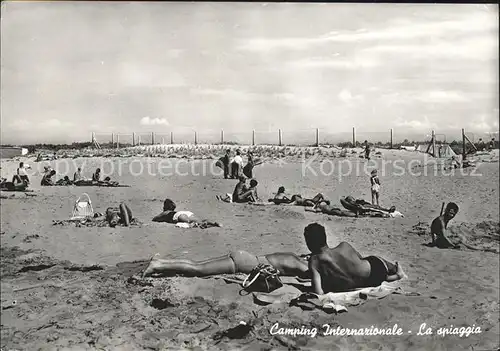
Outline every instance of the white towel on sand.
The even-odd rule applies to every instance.
[[[322,295],[318,295],[318,299],[323,309],[335,310],[336,312],[347,311],[346,306],[356,306],[370,299],[380,299],[395,292],[400,287],[397,285],[384,282],[380,286],[358,289],[349,292],[333,293],[332,292]]]

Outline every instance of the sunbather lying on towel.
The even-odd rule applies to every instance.
[[[364,257],[349,244],[344,241],[334,248],[330,248],[327,244],[325,228],[321,224],[314,223],[307,226],[304,231],[304,236],[308,247],[312,254],[309,260],[309,268],[312,280],[312,286],[315,293],[320,295],[330,292],[341,292],[359,288],[379,286],[384,281],[391,282],[399,280],[406,276],[397,262],[394,264],[382,258],[375,256]]]
[[[125,226],[130,226],[130,222],[134,220],[131,209],[125,204],[121,203],[118,208],[114,208],[110,207],[106,210],[106,221],[109,223],[110,227],[115,227],[119,224]]]
[[[305,199],[300,195],[293,195],[291,199],[293,201],[287,205],[295,206],[312,207],[323,201],[324,202],[330,205],[330,201],[325,199],[323,195],[319,192],[316,196],[311,199]]]
[[[62,179],[59,179],[55,184],[55,185],[64,186],[72,185],[73,183],[68,176],[66,176]]]
[[[143,273],[143,277],[152,276],[172,276],[179,275],[195,277],[199,277],[222,274],[229,274],[242,273],[249,274],[254,268],[260,264],[269,264],[279,271],[280,275],[285,276],[295,276],[303,278],[309,278],[307,262],[296,255],[292,253],[276,253],[260,256],[255,255],[244,251],[234,251],[226,255],[203,261],[198,262],[182,259],[161,259],[153,257],[150,263]]]
[[[7,182],[6,178],[2,178],[0,184],[0,189],[6,191],[26,191],[28,184],[24,181],[19,183],[11,182]]]
[[[326,203],[325,201],[322,201],[313,207],[307,207],[306,206],[305,211],[307,211],[326,214],[329,215],[344,217],[358,217],[355,213],[351,211],[343,210],[339,208]]]
[[[214,227],[222,227],[219,223],[206,220],[201,220],[195,217],[193,213],[189,211],[175,211],[177,205],[170,199],[165,199],[163,206],[163,212],[152,219],[152,221],[157,222],[164,222],[174,224],[181,223],[185,223],[192,227],[199,227],[203,228]]]
[[[359,216],[382,217],[386,218],[393,217],[403,217],[400,211],[396,211],[395,205],[388,209],[377,205],[374,205],[364,200],[360,199],[354,199],[351,195],[340,200],[341,204],[348,210],[354,213]]]

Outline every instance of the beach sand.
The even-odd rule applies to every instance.
[[[378,174],[382,182],[381,205],[395,205],[406,217],[397,219],[365,218],[340,218],[306,212],[300,207],[234,205],[216,201],[215,195],[232,192],[236,181],[210,174],[192,175],[209,169],[215,160],[192,161],[156,158],[83,158],[36,163],[28,159],[35,197],[1,199],[1,250],[2,349],[35,350],[39,349],[200,350],[253,350],[266,349],[338,350],[496,350],[499,346],[499,257],[497,253],[471,250],[442,250],[425,246],[431,239],[415,228],[439,215],[442,202],[455,201],[461,208],[450,226],[470,237],[477,233],[490,240],[490,247],[498,248],[499,199],[498,163],[482,163],[476,169],[450,175],[434,174],[434,168],[408,165],[411,160],[424,161],[423,155],[401,151],[383,151],[383,158],[375,159],[380,170],[382,160],[404,160],[405,166],[428,175],[391,175],[394,164]],[[419,296],[392,295],[380,300],[371,300],[342,314],[328,314],[320,310],[306,311],[283,304],[260,306],[254,303],[251,296],[239,296],[239,285],[212,278],[167,278],[146,280],[153,286],[126,283],[129,277],[141,271],[149,257],[158,252],[163,257],[202,260],[240,249],[259,254],[278,252],[308,253],[303,237],[303,228],[312,221],[326,225],[330,247],[347,240],[364,255],[379,255],[401,264],[409,278],[400,283],[405,291],[416,292]],[[361,168],[360,172],[340,177],[337,168],[329,175],[319,175],[320,164],[314,161],[304,174],[304,164],[293,162],[272,162],[256,167],[254,173],[259,182],[259,195],[266,200],[282,184],[290,194],[299,193],[310,198],[320,191],[336,205],[340,197],[350,195],[370,201],[369,176],[361,171],[366,160],[352,157],[352,166]],[[82,192],[89,193],[95,211],[104,212],[107,207],[126,202],[142,223],[142,227],[112,228],[53,226],[51,221],[69,218],[75,201]],[[112,178],[131,186],[126,188],[69,187],[40,187],[40,171],[46,163],[59,170],[66,168],[70,178],[77,165],[82,167],[87,176],[99,165],[106,174],[113,169]],[[160,211],[165,197],[173,198],[179,210],[190,210],[200,217],[222,222],[223,228],[185,229],[149,220]],[[405,333],[401,336],[321,336],[322,324],[347,328],[376,327],[387,328],[397,324]],[[270,327],[277,322],[284,327],[321,328],[316,337],[270,335]],[[237,325],[241,321],[254,323],[253,332],[240,339],[213,340],[215,334]],[[439,327],[481,327],[481,334],[437,336]],[[159,163],[167,161],[183,175],[152,175]],[[13,174],[18,162],[2,161],[2,177]],[[433,335],[416,335],[422,322],[433,329]],[[152,168],[151,174],[140,173],[141,164],[143,169]],[[323,164],[324,171],[329,173],[331,165]]]

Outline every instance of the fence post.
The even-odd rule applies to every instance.
[[[116,144],[116,148],[119,149],[119,133],[117,133]]]
[[[356,147],[356,138],[355,127],[353,127],[352,132],[352,139],[353,147]]]
[[[114,133],[111,133],[111,149],[114,145]]]
[[[225,130],[221,129],[221,144],[224,144],[224,131]]]
[[[393,149],[393,130],[391,127],[390,132],[390,149]]]
[[[316,147],[319,147],[319,128],[316,128]]]
[[[95,138],[94,133],[95,132],[91,132],[91,142],[92,146],[93,146]]]
[[[194,144],[197,145],[197,133],[198,132],[194,131]]]
[[[255,130],[252,130],[252,146],[256,145],[255,144]]]
[[[466,157],[466,146],[465,131],[466,130],[462,129],[462,158],[462,162],[465,161]]]
[[[141,138],[139,134],[138,136],[138,146],[142,145],[141,144]]]
[[[281,129],[278,130],[279,134],[278,132],[279,136],[278,134],[279,140],[278,140],[279,142],[279,146],[282,146],[282,133]]]
[[[151,134],[151,145],[154,145],[155,143],[155,134],[153,131]]]
[[[436,147],[435,132],[436,131],[432,130],[432,149],[433,149],[432,153],[433,157],[436,157]]]
[[[174,143],[173,136],[173,131],[171,131],[170,136],[170,144],[173,144]]]
[[[135,132],[133,132],[132,135],[132,145],[135,146]]]

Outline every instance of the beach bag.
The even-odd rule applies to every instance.
[[[270,265],[258,264],[246,278],[242,284],[243,288],[248,291],[257,292],[269,293],[283,286],[283,284],[279,276],[279,271]]]
[[[76,201],[76,202],[73,209],[71,220],[80,219],[94,218],[94,213],[89,195],[85,193],[83,193]]]

